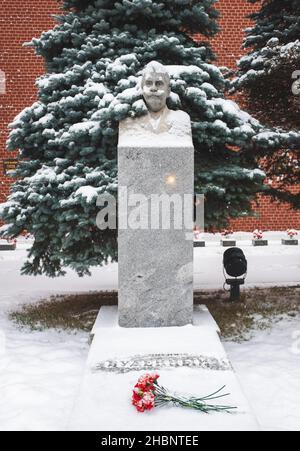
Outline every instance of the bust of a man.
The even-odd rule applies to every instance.
[[[170,84],[170,77],[166,67],[157,62],[153,61],[147,65],[143,71],[141,85],[142,93],[148,112],[143,117],[125,119],[120,123],[119,134],[119,146],[127,146],[138,145],[150,147],[153,146],[193,146],[192,141],[192,135],[190,118],[188,114],[179,110],[178,111],[170,110],[167,106],[167,99],[170,95],[171,91]]]

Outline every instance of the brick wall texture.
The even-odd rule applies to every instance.
[[[0,22],[0,71],[4,71],[6,78],[6,94],[0,94],[0,203],[6,200],[12,180],[4,175],[4,161],[15,157],[14,153],[7,151],[5,145],[8,135],[7,126],[22,109],[36,101],[36,94],[35,79],[44,73],[44,66],[43,59],[34,55],[34,49],[21,45],[35,37],[40,36],[41,32],[52,28],[55,24],[52,14],[60,13],[59,4],[56,0],[28,0],[24,2],[20,0],[0,0],[1,11]],[[212,41],[212,45],[218,57],[218,65],[231,67],[235,67],[236,61],[242,54],[241,44],[244,36],[243,30],[252,23],[246,16],[255,10],[258,6],[250,4],[245,0],[220,0],[216,4],[221,13],[220,24],[222,31]],[[251,231],[257,227],[267,230],[284,230],[288,228],[300,228],[300,213],[290,209],[286,204],[272,203],[268,198],[260,196],[254,208],[259,218],[246,218],[232,221],[231,227],[235,230]]]

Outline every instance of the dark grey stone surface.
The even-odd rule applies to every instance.
[[[267,246],[268,244],[268,240],[252,240],[253,247],[254,246]]]
[[[282,239],[282,244],[285,245],[298,245],[299,243],[299,241],[294,239]]]
[[[194,241],[194,247],[205,247],[206,245],[205,241]]]
[[[234,240],[221,240],[221,245],[224,247],[235,247],[236,245],[236,241]]]
[[[0,244],[0,251],[11,251],[16,250],[16,244]]]

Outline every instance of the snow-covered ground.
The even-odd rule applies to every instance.
[[[74,335],[56,331],[32,332],[17,329],[15,325],[8,321],[7,312],[21,304],[35,301],[54,293],[91,291],[105,289],[117,289],[117,264],[95,269],[91,278],[80,279],[70,270],[66,277],[53,280],[42,276],[36,277],[20,276],[19,270],[26,257],[25,250],[30,243],[20,240],[16,251],[0,252],[0,430],[64,430],[78,389],[88,352],[88,335],[83,333]],[[300,430],[300,328],[299,319],[276,324],[271,332],[258,332],[252,341],[242,344],[225,343],[226,349],[239,376],[245,392],[260,422],[263,429],[281,429]],[[268,248],[257,248],[251,247],[251,234],[236,234],[237,243],[244,251],[249,261],[248,285],[288,285],[300,282],[300,246],[285,247],[279,243],[284,234],[273,232],[265,235],[270,241]],[[224,249],[219,246],[220,235],[205,236],[208,247],[195,249],[195,288],[219,288],[223,287],[222,258]]]
[[[252,340],[241,344],[233,343],[224,343],[228,355],[237,373],[244,391],[263,430],[281,430],[300,431],[300,322],[298,318],[291,321],[284,320],[278,323],[269,331],[258,331]]]
[[[239,232],[241,233],[234,233],[233,237],[236,241],[237,246],[243,250],[248,262],[248,270],[246,282],[246,287],[263,286],[265,287],[279,285],[284,286],[298,284],[300,281],[300,246],[286,246],[281,244],[281,238],[287,239],[285,232],[268,232],[264,233],[264,239],[268,239],[268,246],[256,247],[252,245],[252,233]],[[219,234],[204,234],[204,238],[206,242],[206,248],[196,248],[194,255],[194,283],[195,289],[212,288],[222,288],[224,283],[223,266],[223,255],[226,248],[220,247],[220,240],[221,238]]]
[[[25,240],[19,239],[16,252],[0,252],[0,264],[1,292],[7,294],[16,294],[29,296],[61,292],[91,291],[101,289],[106,290],[117,289],[118,279],[117,264],[111,264],[107,266],[97,268],[92,271],[93,277],[82,278],[76,277],[70,270],[66,277],[59,278],[54,281],[42,276],[34,277],[21,276],[19,271],[26,257],[26,251],[30,243]],[[259,286],[292,285],[300,283],[300,246],[287,246],[281,245],[281,238],[286,238],[285,232],[266,232],[263,237],[269,240],[269,247],[253,247],[251,240],[253,236],[249,233],[242,232],[234,234],[233,238],[237,240],[237,246],[243,249],[248,261],[247,287]],[[206,248],[194,248],[194,283],[195,289],[216,289],[223,288],[224,279],[222,262],[223,254],[226,249],[220,246],[221,234],[204,234]]]
[[[0,430],[36,431],[43,430],[65,430],[66,422],[79,386],[88,351],[87,338],[86,334],[69,335],[65,333],[58,333],[54,331],[39,333],[29,333],[17,331],[15,326],[8,324],[1,311],[0,328],[0,340],[2,344],[0,354]]]

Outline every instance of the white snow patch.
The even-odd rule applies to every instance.
[[[54,116],[52,113],[49,113],[47,114],[43,117],[38,120],[37,123],[44,126],[45,125],[50,125],[53,121],[55,117]]]
[[[174,78],[180,78],[184,75],[186,74],[193,75],[198,75],[203,73],[202,69],[196,66],[190,65],[191,66],[177,65],[168,65],[167,64],[166,69],[170,76]]]
[[[84,186],[82,187],[81,187],[75,192],[74,197],[76,197],[81,196],[85,198],[87,203],[90,203],[95,200],[95,199],[98,195],[97,189],[95,187],[89,186]]]
[[[46,77],[39,78],[36,82],[36,84],[38,87],[38,88],[42,89],[46,89],[48,88],[50,84],[49,77],[46,76]]]
[[[92,94],[96,96],[97,95],[101,98],[107,93],[107,89],[103,83],[95,83],[90,80],[89,80],[86,85],[85,89],[84,90],[84,94]]]
[[[244,174],[245,172],[249,178],[252,179],[256,176],[259,176],[263,178],[267,176],[266,175],[265,172],[259,169],[249,170],[244,168],[243,170]]]
[[[254,338],[247,342],[241,344],[233,343],[225,343],[225,348],[234,367],[238,374],[243,389],[256,415],[263,431],[300,431],[300,331],[299,318],[292,320],[284,320],[273,326],[272,330],[256,332]]]
[[[75,133],[82,133],[87,132],[96,125],[97,125],[97,122],[93,121],[87,121],[75,124],[74,124],[70,127],[69,132],[70,134]]]

